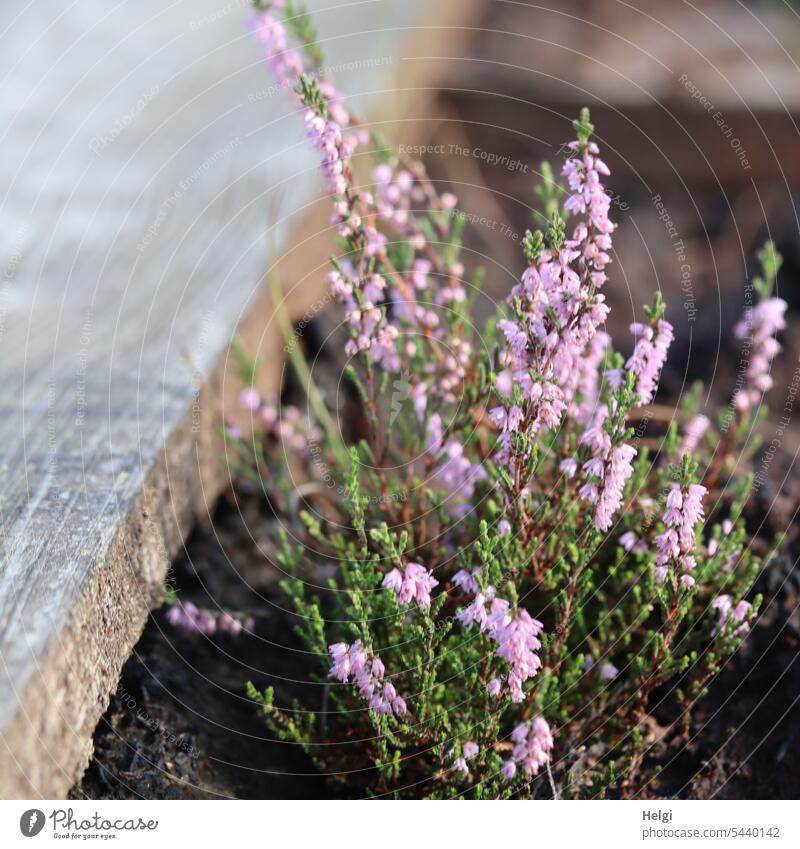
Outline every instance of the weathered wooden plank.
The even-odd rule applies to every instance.
[[[318,185],[315,165],[286,94],[274,91],[243,24],[245,5],[237,0],[181,0],[167,5],[148,0],[111,6],[92,0],[70,6],[40,0],[7,14],[0,40],[0,77],[9,120],[0,131],[0,349],[4,370],[0,407],[0,797],[63,796],[87,760],[90,736],[151,605],[157,600],[167,565],[194,520],[206,513],[224,481],[213,436],[225,389],[224,353],[236,328],[259,343],[262,360],[277,370],[280,342],[267,326],[267,302],[260,288],[270,223],[275,225],[277,245],[303,218]],[[318,0],[318,20],[328,60],[362,112],[400,70],[413,81],[413,69],[402,64],[404,42],[442,43],[442,30],[409,30],[424,4],[415,2]],[[313,274],[297,272],[304,285],[291,298],[298,310],[313,297]],[[444,3],[437,17],[465,19],[469,4]],[[277,193],[282,197],[279,222],[269,222],[268,211]]]

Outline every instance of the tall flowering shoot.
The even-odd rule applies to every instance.
[[[252,28],[271,71],[290,90],[319,161],[339,241],[326,279],[341,308],[345,334],[337,354],[344,379],[358,400],[358,413],[344,430],[315,402],[304,424],[295,409],[248,390],[242,398],[258,426],[252,440],[227,434],[251,480],[269,481],[271,505],[291,532],[280,535],[278,564],[304,647],[317,660],[313,679],[325,690],[324,703],[294,702],[287,686],[250,691],[275,735],[300,746],[321,772],[344,783],[351,795],[497,798],[642,794],[654,779],[645,731],[658,688],[676,679],[668,734],[676,734],[716,670],[745,637],[759,607],[749,590],[760,563],[746,543],[741,516],[749,485],[732,463],[765,390],[784,308],[767,293],[746,325],[755,342],[744,384],[731,399],[736,421],[723,432],[689,402],[676,412],[676,423],[642,437],[643,410],[654,401],[674,332],[658,292],[617,352],[605,328],[615,229],[606,183],[611,180],[586,109],[575,122],[559,183],[543,165],[541,227],[524,235],[519,281],[480,331],[468,311],[484,274],[462,258],[461,233],[467,216],[458,214],[456,198],[432,182],[422,164],[397,153],[367,129],[325,73],[308,14],[289,2],[259,5]],[[281,444],[297,439],[292,474],[281,477]],[[778,260],[768,246],[761,292],[776,282]],[[321,396],[301,367],[297,370],[311,401]],[[577,763],[586,749],[597,753],[590,765]],[[315,450],[302,451],[303,432]],[[710,447],[725,442],[723,459]]]

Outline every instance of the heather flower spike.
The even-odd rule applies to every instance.
[[[246,387],[239,401],[257,433],[252,441],[230,427],[225,438],[237,472],[259,486],[270,479],[271,508],[291,530],[276,539],[283,590],[325,696],[285,708],[274,692],[249,690],[278,739],[299,744],[325,775],[344,775],[356,795],[504,798],[524,796],[638,795],[652,779],[642,741],[663,692],[672,716],[688,716],[711,678],[753,625],[760,601],[750,590],[761,561],[748,541],[741,517],[749,485],[730,458],[741,453],[749,422],[766,393],[787,305],[774,295],[781,261],[771,245],[761,255],[762,272],[753,288],[758,297],[735,332],[751,346],[741,386],[733,388],[737,421],[727,430],[689,395],[665,434],[651,422],[651,405],[672,400],[660,387],[675,333],[660,293],[640,308],[626,340],[609,337],[605,289],[614,285],[612,178],[585,108],[572,126],[560,167],[543,166],[535,224],[521,241],[518,280],[487,324],[476,329],[468,308],[483,275],[460,246],[466,220],[448,186],[434,182],[421,164],[370,133],[326,72],[309,17],[298,4],[261,4],[251,25],[269,70],[293,100],[318,161],[339,242],[326,278],[344,324],[343,374],[359,403],[358,439],[342,453],[319,418],[255,393],[253,368],[241,363]],[[301,466],[299,479],[283,469],[286,456]],[[581,752],[604,752],[596,763]]]

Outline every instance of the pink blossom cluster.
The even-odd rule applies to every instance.
[[[394,169],[386,162],[374,167],[372,175],[375,187],[375,209],[380,219],[391,224],[398,233],[409,236],[413,247],[420,249],[424,247],[425,241],[424,237],[410,232],[414,223],[412,209],[415,204],[421,204],[424,200],[424,194],[420,187],[416,185],[412,174],[404,168]],[[417,269],[422,272],[424,277],[424,270]]]
[[[353,151],[351,144],[343,139],[341,126],[336,122],[326,118],[311,109],[306,109],[304,116],[307,135],[313,146],[320,154],[322,171],[329,193],[335,195],[344,195],[348,187],[347,173]]]
[[[450,212],[457,204],[457,197],[450,193],[436,194],[430,186],[427,192],[410,171],[400,163],[393,165],[382,163],[373,170],[373,178],[375,185],[375,199],[369,198],[371,207],[380,219],[390,224],[397,235],[406,240],[415,251],[423,252],[424,256],[414,262],[409,276],[413,291],[419,294],[428,293],[432,294],[431,303],[442,306],[466,300],[466,291],[463,285],[464,266],[456,260],[447,266],[440,254],[430,249],[427,238],[417,218],[419,209],[425,210],[426,206],[438,212]],[[418,321],[423,319],[424,306],[418,303],[416,309]],[[431,315],[424,315],[426,321],[431,321]],[[434,276],[441,282],[433,285]]]
[[[735,604],[730,595],[723,594],[713,600],[711,606],[718,611],[718,624],[714,631],[715,635],[727,632],[731,626],[737,623],[743,623],[732,630],[732,636],[742,636],[749,631],[749,624],[747,620],[751,609],[751,604],[743,599]]]
[[[441,340],[441,346],[445,353],[440,369],[428,369],[435,384],[437,394],[441,393],[443,403],[455,403],[461,401],[464,382],[473,352],[473,346],[468,340],[454,336],[446,337],[440,333],[436,333],[437,338]]]
[[[207,609],[199,608],[190,601],[183,604],[176,604],[170,607],[166,615],[167,621],[172,625],[182,630],[198,632],[209,636],[217,633],[221,633],[236,637],[244,630],[252,632],[254,625],[254,620],[249,617],[245,617],[227,612],[216,614]]]
[[[536,776],[540,769],[546,765],[554,743],[551,731],[546,721],[541,717],[536,717],[531,720],[517,725],[510,736],[514,744],[511,757],[501,766],[501,775],[504,780],[508,781],[512,779],[520,767],[528,777]]]
[[[398,371],[399,365],[395,352],[395,342],[398,336],[397,328],[387,322],[380,305],[385,299],[386,281],[379,273],[367,273],[367,261],[379,254],[386,245],[386,237],[367,221],[361,207],[368,207],[372,202],[371,194],[358,192],[353,184],[350,162],[356,146],[366,140],[365,133],[358,130],[344,134],[350,117],[343,105],[343,99],[329,80],[324,77],[317,82],[325,100],[325,110],[306,108],[303,112],[307,135],[320,156],[322,170],[328,192],[334,196],[334,221],[341,236],[353,238],[360,246],[360,257],[332,271],[328,278],[331,291],[345,303],[348,321],[354,330],[354,338],[347,342],[348,357],[369,350],[374,359],[390,371]],[[300,74],[306,72],[301,54],[294,50],[286,50],[288,35],[285,26],[267,10],[258,14],[254,30],[267,47],[267,62],[281,85],[290,77],[294,82]],[[357,288],[361,297],[354,295]]]
[[[461,589],[463,593],[475,595],[479,592],[479,585],[477,579],[482,573],[482,569],[478,567],[470,571],[463,569],[459,570],[452,578],[453,584]]]
[[[436,413],[429,417],[426,434],[426,451],[436,462],[436,466],[430,479],[430,483],[440,488],[448,494],[448,507],[455,516],[462,517],[471,509],[471,501],[477,481],[485,480],[488,474],[481,463],[472,461],[465,452],[463,444],[456,439],[445,440],[442,422],[440,414]]]
[[[586,224],[575,233],[574,240],[583,244],[583,255],[590,270],[592,286],[600,288],[606,280],[605,269],[610,261],[609,252],[612,246],[611,236],[616,226],[609,219],[611,199],[602,185],[600,177],[611,175],[608,167],[599,157],[599,148],[593,141],[583,146],[580,141],[573,141],[568,145],[573,154],[564,165],[562,175],[567,177],[569,187],[572,193],[564,205],[566,209],[575,214],[586,215]]]
[[[669,347],[674,337],[673,326],[664,319],[659,319],[653,326],[634,323],[630,325],[630,331],[636,340],[633,353],[626,363],[625,368],[635,375],[636,381],[634,389],[640,405],[649,404],[653,399],[657,390],[659,375],[666,359]],[[617,372],[610,372],[608,376],[613,388],[617,388],[621,381],[621,375]]]
[[[780,298],[770,298],[760,301],[755,307],[747,311],[744,318],[735,328],[737,338],[750,341],[749,363],[743,387],[737,390],[734,397],[734,406],[740,411],[745,412],[758,406],[764,393],[770,389],[773,383],[770,373],[772,360],[782,349],[776,338],[777,332],[785,328],[786,324],[784,314],[787,308],[786,302]]]
[[[479,753],[479,748],[477,744],[471,741],[466,741],[461,748],[461,755],[458,757],[455,749],[451,749],[449,753],[449,757],[453,758],[453,769],[462,775],[467,775],[469,771],[467,762],[475,757]]]
[[[486,470],[480,462],[473,462],[465,452],[464,447],[458,440],[453,439],[446,442],[439,456],[439,464],[431,480],[432,484],[440,487],[451,496],[447,504],[454,516],[463,517],[472,509],[471,502],[476,483],[487,478]]]
[[[692,553],[696,546],[695,526],[704,520],[702,500],[707,491],[705,487],[699,484],[690,484],[685,488],[674,482],[667,496],[667,507],[663,519],[666,530],[656,537],[655,577],[660,583],[665,580],[669,564],[673,563],[680,566],[684,573],[680,579],[684,587],[688,589],[695,584],[694,578],[689,574],[697,565]]]
[[[687,454],[692,454],[697,448],[710,425],[710,421],[705,415],[697,414],[686,425],[677,454],[677,459],[680,460]]]
[[[738,548],[734,548],[728,555],[721,568],[723,572],[731,572],[740,556],[741,552]],[[708,541],[705,547],[705,553],[710,557],[714,557],[719,549],[719,540],[713,536]],[[723,537],[729,536],[733,528],[733,524],[730,519],[725,519],[719,526]]]
[[[600,395],[600,387],[601,365],[606,352],[611,344],[611,337],[603,331],[597,331],[589,342],[572,375],[571,395],[573,400],[570,406],[570,414],[580,424],[585,426],[592,420],[598,404]]]
[[[267,9],[257,16],[253,30],[266,47],[267,62],[282,86],[295,81],[301,73],[317,83],[325,108],[306,108],[304,115],[308,134],[321,156],[323,176],[334,199],[334,222],[341,237],[350,239],[355,248],[348,263],[343,263],[328,277],[332,292],[343,301],[353,336],[345,346],[348,357],[368,351],[374,363],[393,374],[401,370],[400,340],[402,322],[409,326],[414,335],[434,346],[438,355],[418,381],[418,409],[425,407],[428,386],[434,384],[445,403],[459,402],[473,349],[470,341],[447,334],[447,322],[441,322],[437,309],[466,299],[463,265],[455,260],[448,264],[430,242],[420,221],[431,224],[429,212],[448,213],[458,201],[451,193],[438,194],[429,180],[401,162],[381,163],[373,171],[374,192],[356,187],[350,165],[355,148],[369,141],[369,133],[352,118],[328,76],[307,67],[302,51],[289,47],[287,28]],[[376,221],[393,230],[393,236],[408,242],[415,254],[408,270],[394,270],[386,255],[387,236],[377,228]],[[444,218],[435,224],[442,242],[448,242],[449,225]],[[413,340],[406,344],[407,354],[417,346]],[[391,319],[385,313],[391,304]],[[451,468],[463,465],[459,460]]]
[[[332,644],[327,648],[333,662],[328,675],[343,683],[354,682],[362,698],[368,702],[369,709],[379,714],[403,716],[407,713],[407,707],[403,698],[398,695],[393,684],[385,679],[385,668],[380,658],[363,645],[359,638],[351,646],[343,642]]]
[[[647,542],[639,537],[632,531],[627,531],[620,536],[619,541],[620,546],[626,551],[630,553],[645,553],[649,550]]]
[[[289,449],[301,457],[307,458],[310,454],[310,446],[321,441],[323,437],[321,429],[304,417],[300,409],[293,405],[284,405],[278,408],[275,403],[262,398],[257,390],[251,387],[243,390],[239,395],[239,403],[244,409],[252,414],[254,422],[262,426],[264,434],[281,442]],[[234,426],[228,426],[227,433],[232,438],[241,438],[241,432]]]
[[[357,274],[349,262],[343,262],[326,277],[332,292],[344,303],[346,319],[353,331],[353,336],[345,345],[345,353],[352,357],[360,351],[368,351],[374,362],[383,366],[387,371],[396,372],[400,370],[400,362],[396,349],[396,342],[399,336],[399,328],[387,321],[383,309],[379,306],[385,299],[386,282],[382,274],[372,273],[357,282]],[[355,288],[359,288],[360,298],[355,298]]]
[[[579,496],[595,505],[594,524],[599,531],[607,531],[611,526],[614,514],[623,502],[624,488],[633,471],[633,460],[637,453],[636,449],[626,443],[614,445],[605,425],[608,415],[608,407],[602,404],[597,407],[592,421],[580,437],[580,444],[588,447],[593,454],[584,462],[583,469],[589,479],[579,488]],[[569,471],[573,468],[562,463],[562,469]]]
[[[468,628],[477,623],[481,632],[487,633],[498,645],[495,655],[509,664],[509,671],[505,678],[512,702],[520,702],[524,700],[522,685],[536,674],[541,666],[541,661],[537,653],[541,647],[539,636],[543,629],[542,623],[534,618],[524,609],[511,610],[510,602],[496,597],[494,587],[488,586],[485,591],[477,593],[471,603],[457,614],[459,621]],[[489,695],[499,696],[504,682],[496,677],[489,684]],[[459,573],[461,586],[470,586],[471,575]],[[485,609],[488,603],[491,609]]]
[[[624,494],[624,488],[633,471],[633,460],[637,452],[631,445],[624,443],[614,447],[610,447],[591,457],[584,465],[584,469],[591,478],[579,489],[579,495],[595,505],[594,523],[597,530],[604,532],[610,528],[613,522],[613,516],[622,503]]]
[[[564,207],[571,212],[585,216],[559,250],[544,249],[523,273],[521,283],[514,287],[508,301],[516,312],[516,317],[497,324],[507,340],[500,365],[509,369],[514,383],[520,390],[526,409],[505,406],[493,409],[492,416],[500,431],[499,446],[496,460],[513,471],[520,461],[514,448],[513,434],[521,431],[533,436],[542,429],[557,427],[588,369],[587,349],[609,312],[604,297],[598,290],[606,280],[605,268],[610,261],[611,235],[615,226],[609,219],[610,200],[600,181],[600,175],[609,173],[595,144],[575,142],[570,145],[574,155],[566,162],[562,173],[568,178],[571,194]],[[590,364],[603,354],[595,346],[588,351]]]
[[[251,28],[255,37],[264,44],[264,60],[274,75],[279,86],[291,89],[296,83],[298,77],[304,70],[303,58],[299,50],[289,46],[289,35],[284,24],[273,15],[271,10],[267,9],[254,16],[251,21]],[[281,8],[283,4],[282,0],[271,4],[276,8]]]
[[[440,255],[429,246],[416,216],[427,217],[426,203],[431,209],[448,210],[457,202],[453,195],[438,196],[430,186],[423,188],[408,169],[381,163],[374,171],[375,192],[360,190],[354,185],[350,162],[355,147],[368,141],[369,133],[352,125],[352,120],[330,80],[323,76],[317,81],[325,102],[325,110],[305,109],[305,120],[309,137],[320,155],[328,190],[334,197],[334,222],[341,236],[352,239],[357,248],[350,263],[344,263],[328,276],[331,289],[344,303],[353,334],[345,349],[349,357],[368,350],[374,362],[390,372],[399,372],[402,363],[396,349],[401,332],[396,322],[402,321],[434,340],[446,351],[425,378],[440,387],[445,401],[455,402],[459,397],[473,346],[465,339],[446,339],[434,307],[467,297],[459,279],[464,267],[456,263],[446,269]],[[285,52],[288,37],[284,26],[267,11],[255,29],[268,48],[268,63],[281,82],[305,71],[302,55],[295,51]],[[391,227],[400,238],[406,239],[414,250],[426,253],[412,263],[411,271],[401,272],[371,265],[375,258],[385,267],[387,238],[374,224],[375,219]],[[381,306],[392,302],[394,319],[390,322]],[[431,270],[445,285],[431,287]],[[420,382],[420,401],[425,402],[425,383]]]
[[[431,592],[438,584],[432,573],[418,563],[408,562],[402,571],[396,567],[387,573],[382,582],[383,587],[393,590],[396,594],[398,605],[405,606],[416,600],[419,607],[423,610],[429,609],[431,604]]]
[[[601,664],[598,670],[599,677],[605,681],[612,681],[618,676],[619,671],[613,663],[607,661]],[[582,664],[583,670],[587,672],[594,670],[596,665],[595,660],[591,655],[586,655]]]
[[[325,95],[328,110],[335,122],[343,126],[349,123],[350,117],[345,107],[342,96],[334,87],[331,78],[321,70],[317,71],[308,67],[308,63],[299,47],[290,45],[290,35],[285,25],[272,11],[285,8],[285,0],[273,0],[269,8],[261,10],[250,19],[250,28],[255,38],[264,44],[264,61],[275,77],[279,87],[288,89],[297,103],[301,102],[300,96],[294,89],[301,74],[307,74],[317,78],[321,91]]]

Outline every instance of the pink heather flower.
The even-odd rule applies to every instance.
[[[288,47],[288,34],[284,25],[271,14],[269,9],[255,16],[252,21],[252,29],[255,37],[264,44],[266,62],[274,74],[280,87],[290,89],[295,85],[297,78],[304,70],[302,58],[298,51]]]
[[[685,574],[681,576],[680,581],[684,588],[688,590],[692,588],[696,584],[694,579],[691,575]]]
[[[471,460],[464,452],[464,447],[457,439],[452,439],[441,446],[439,452],[429,451],[436,457],[438,464],[429,481],[448,494],[448,507],[460,519],[469,512],[476,482],[486,479],[487,473],[482,464]],[[439,436],[438,432],[431,434],[429,429],[429,447],[434,448]]]
[[[478,592],[479,587],[475,576],[481,573],[480,567],[472,572],[465,570],[461,570],[453,576],[453,583],[466,593],[474,594]]]
[[[537,717],[517,726],[512,733],[511,738],[515,744],[512,753],[512,758],[504,764],[500,774],[506,780],[510,780],[516,772],[517,767],[521,767],[527,776],[534,776],[547,764],[554,742],[550,729],[546,721],[541,717]]]
[[[633,531],[627,531],[620,536],[619,541],[620,546],[626,551],[632,553],[646,552],[648,548],[647,543],[643,540],[639,539]]]
[[[684,523],[694,525],[703,520],[704,516],[702,503],[702,499],[708,490],[703,486],[698,484],[689,484],[684,502],[683,509]]]
[[[751,609],[750,603],[743,600],[735,604],[730,595],[724,594],[713,600],[711,606],[719,611],[718,625],[713,632],[715,636],[725,632],[732,625],[738,622],[743,623],[732,631],[732,636],[741,636],[749,632],[749,624],[746,620]]]
[[[538,672],[541,662],[536,652],[541,648],[540,635],[543,625],[522,608],[513,613],[507,601],[494,597],[495,589],[489,586],[485,593],[477,593],[471,604],[459,611],[457,618],[467,629],[477,623],[481,631],[486,633],[499,644],[494,654],[508,663],[509,671],[505,679],[513,702],[524,701],[523,683]],[[499,695],[502,685],[500,679],[494,678],[486,688],[492,697]],[[491,602],[490,612],[486,613],[486,605]]]
[[[328,650],[333,663],[329,671],[329,675],[344,683],[348,680],[350,673],[350,665],[349,648],[347,644],[343,643],[338,643],[329,645]]]
[[[498,392],[502,395],[508,398],[512,397],[513,387],[513,381],[511,373],[507,368],[497,374],[495,385]]]
[[[582,434],[579,441],[581,445],[586,445],[595,455],[605,456],[611,449],[611,440],[605,429],[604,425],[609,413],[607,405],[600,405],[597,409],[594,417]]]
[[[500,363],[509,369],[524,401],[521,417],[495,412],[495,420],[501,430],[495,461],[513,473],[526,462],[526,457],[520,455],[510,434],[524,428],[529,438],[542,430],[557,427],[577,392],[584,395],[583,402],[594,406],[597,387],[590,373],[602,357],[603,340],[594,341],[599,327],[609,312],[603,296],[597,291],[605,281],[605,268],[610,261],[611,235],[616,226],[607,218],[611,202],[599,178],[608,171],[597,155],[597,145],[578,141],[571,144],[572,155],[563,168],[572,192],[564,207],[570,212],[581,217],[571,235],[559,251],[545,249],[524,272],[508,299],[516,317],[498,322],[498,327],[505,336],[507,345]]]
[[[429,571],[419,564],[408,562],[401,574],[400,569],[393,569],[385,577],[382,583],[383,587],[396,591],[398,605],[404,606],[415,600],[421,609],[425,610],[429,608],[431,603],[431,592],[438,582]]]
[[[252,631],[254,623],[252,619],[243,617],[226,612],[217,615],[206,609],[199,608],[191,602],[183,604],[175,604],[167,610],[166,619],[171,625],[185,631],[201,633],[209,636],[219,632],[234,637],[239,636],[243,630]]]
[[[590,478],[579,490],[579,496],[595,505],[595,527],[602,532],[607,531],[611,526],[614,514],[622,504],[625,484],[633,472],[632,462],[637,452],[632,446],[624,443],[614,447],[604,425],[609,413],[607,405],[598,405],[593,418],[584,431],[579,441],[593,452],[593,456],[583,464],[583,469]]]
[[[397,693],[393,684],[385,679],[385,667],[381,660],[358,639],[351,645],[342,642],[329,645],[328,650],[332,660],[332,665],[329,672],[330,676],[343,683],[351,682],[355,684],[361,696],[368,704],[370,710],[380,714],[402,716],[407,710],[405,702]]]
[[[243,627],[241,621],[229,613],[224,611],[217,619],[217,629],[222,632],[230,634],[232,636],[238,636],[241,632]]]
[[[442,450],[443,440],[443,431],[441,417],[437,412],[431,416],[428,422],[426,437],[426,450],[429,454],[436,455]]]
[[[440,201],[441,205],[444,210],[450,210],[455,208],[458,202],[457,198],[454,194],[450,193],[443,193],[440,197]]]
[[[619,675],[618,670],[610,661],[600,665],[599,674],[602,679],[608,681],[613,680]]]
[[[261,399],[259,393],[253,388],[241,390],[239,397],[239,402],[243,408],[249,411],[254,411],[258,409],[261,404]]]
[[[278,417],[278,412],[274,404],[268,404],[264,403],[261,408],[260,413],[262,422],[269,428],[275,427]],[[291,407],[287,408],[287,414],[289,409],[293,409]]]
[[[573,458],[567,458],[560,462],[559,469],[565,473],[566,477],[571,479],[575,474],[577,470],[577,461]]]
[[[693,417],[686,426],[677,454],[677,459],[680,460],[687,454],[692,454],[697,448],[710,425],[710,421],[706,416],[699,414]]]
[[[647,404],[651,402],[655,394],[661,369],[666,359],[668,348],[674,337],[673,327],[668,322],[662,319],[657,321],[655,327],[632,324],[629,331],[637,338],[633,353],[626,363],[626,369],[636,376],[635,390],[640,404]]]
[[[725,572],[729,572],[732,571],[738,561],[741,553],[739,549],[735,549],[730,555],[722,566],[722,570]]]
[[[595,525],[598,531],[606,531],[611,527],[614,514],[622,503],[625,484],[633,472],[632,462],[637,452],[631,445],[622,444],[610,450],[604,457],[594,457],[583,465],[587,473],[601,479],[595,491],[587,490],[588,500],[595,502]]]
[[[744,380],[744,386],[736,391],[733,402],[737,410],[746,412],[758,406],[764,393],[770,389],[772,385],[770,374],[771,362],[782,348],[776,338],[777,332],[785,328],[786,324],[784,314],[787,308],[786,302],[779,298],[770,298],[759,302],[755,308],[747,310],[744,317],[735,328],[735,335],[742,340],[750,339],[749,364]]]
[[[611,345],[611,337],[605,332],[597,331],[588,344],[584,353],[578,360],[574,371],[571,377],[570,394],[580,399],[579,403],[572,402],[571,413],[578,423],[585,425],[591,421],[599,401],[600,392],[601,364],[605,356],[606,350]]]
[[[399,569],[395,568],[388,573],[387,573],[382,582],[382,587],[399,592],[403,581],[403,576]]]
[[[497,527],[497,531],[500,536],[504,536],[508,535],[511,531],[511,525],[509,521],[505,519],[501,519],[498,523]]]
[[[471,604],[461,610],[457,614],[457,618],[465,627],[470,628],[476,622],[479,626],[481,631],[485,630],[488,622],[489,615],[486,609],[486,604],[493,600],[495,591],[493,587],[489,586],[485,592],[477,592]]]
[[[463,775],[467,775],[469,771],[466,761],[463,757],[458,757],[460,758],[456,758],[453,764],[453,769]]]
[[[462,754],[465,760],[469,760],[476,756],[479,752],[479,748],[477,744],[473,742],[469,741],[463,744],[462,749]]]
[[[707,491],[704,486],[697,484],[690,484],[684,491],[679,484],[673,483],[665,501],[667,507],[663,520],[666,530],[656,537],[657,553],[655,559],[657,581],[662,582],[666,577],[669,563],[681,566],[683,570],[690,571],[695,568],[696,563],[692,554],[696,546],[695,526],[704,520],[702,500]]]
[[[504,762],[501,768],[500,772],[501,776],[505,781],[509,781],[513,778],[516,773],[516,764],[513,760],[509,760]]]
[[[307,109],[304,114],[307,135],[311,143],[321,155],[321,168],[329,194],[342,197],[348,189],[348,177],[352,148],[350,143],[344,141],[341,127],[334,119],[327,120],[311,109]],[[368,243],[375,245],[380,242],[380,235],[372,228],[364,228]]]
[[[524,329],[514,321],[508,320],[503,320],[497,323],[499,328],[504,334],[511,350],[517,356],[522,355],[526,349],[528,338]]]
[[[490,634],[499,643],[495,655],[507,661],[510,668],[507,679],[512,702],[520,702],[524,700],[522,684],[537,673],[542,664],[536,652],[542,647],[538,637],[543,628],[542,623],[532,618],[526,610],[520,609],[514,614],[510,613],[508,601],[496,599],[492,602],[491,613],[486,624]]]

